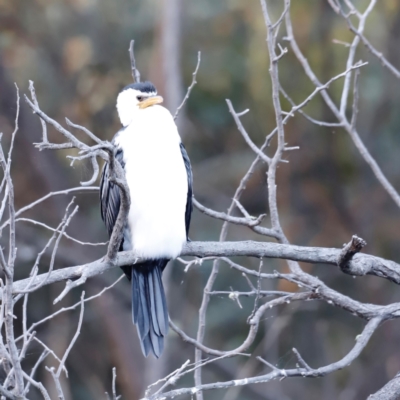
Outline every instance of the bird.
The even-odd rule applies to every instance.
[[[122,126],[112,140],[115,157],[123,168],[130,196],[130,206],[127,219],[124,223],[123,236],[119,251],[133,251],[141,261],[133,265],[121,267],[131,283],[132,299],[132,319],[137,328],[142,351],[146,358],[151,352],[157,359],[161,356],[168,331],[169,318],[165,293],[162,281],[162,273],[170,259],[176,258],[189,238],[188,234],[191,219],[193,183],[191,163],[171,113],[161,105],[163,100],[152,83],[148,81],[133,83],[123,88],[117,97],[116,108]],[[110,180],[108,163],[106,162],[102,171],[100,187],[100,205],[101,215],[110,237],[116,222],[121,202],[119,188]]]

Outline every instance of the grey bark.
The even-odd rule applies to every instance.
[[[309,247],[253,241],[241,241],[239,242],[191,242],[186,244],[181,254],[182,256],[211,257],[222,257],[245,256],[260,258],[260,257],[284,259],[312,263],[323,263],[336,266],[341,254],[341,249],[331,248]],[[45,283],[49,284],[69,279],[88,278],[101,274],[112,268],[130,265],[140,260],[133,252],[119,252],[113,262],[101,259],[82,265],[69,267],[53,271]],[[346,273],[357,276],[373,275],[387,279],[400,285],[400,265],[392,261],[371,255],[357,253],[348,263]],[[13,292],[23,291],[31,278],[15,281],[13,288]],[[34,284],[38,284],[45,281],[47,273],[36,276]]]
[[[367,400],[399,400],[400,398],[400,373],[398,373],[395,377],[377,392],[376,393],[369,396]]]

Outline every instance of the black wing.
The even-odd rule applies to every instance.
[[[187,200],[185,214],[185,218],[186,232],[187,240],[189,240],[188,234],[190,225],[192,209],[193,209],[192,201],[193,189],[193,181],[191,165],[188,155],[184,146],[181,142],[180,145],[181,152],[184,162],[187,174],[188,186]]]
[[[117,219],[120,206],[120,195],[118,186],[109,181],[109,170],[108,163],[105,163],[102,173],[100,187],[100,201],[101,215],[106,227],[110,237]],[[125,164],[123,160],[123,152],[121,148],[117,148],[115,156],[116,160],[120,162],[121,165],[124,169]]]

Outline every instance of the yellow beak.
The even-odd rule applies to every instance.
[[[155,96],[144,100],[145,101],[140,102],[138,106],[139,106],[140,109],[144,109],[151,106],[158,104],[160,104],[163,102],[163,98],[160,96]]]

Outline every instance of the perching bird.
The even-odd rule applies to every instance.
[[[150,351],[158,358],[163,351],[164,339],[168,332],[168,312],[162,280],[162,273],[169,260],[178,256],[187,240],[192,210],[192,174],[190,161],[183,145],[171,113],[161,105],[163,99],[159,96],[153,84],[149,82],[129,84],[119,94],[117,100],[117,109],[122,126],[121,130],[113,138],[116,158],[124,169],[131,200],[129,213],[125,226],[120,251],[134,251],[138,257],[148,259],[141,263],[123,267],[124,272],[131,282],[132,292],[132,318],[137,327],[143,353],[146,357]],[[120,204],[119,188],[109,181],[108,165],[106,163],[102,173],[100,191],[101,213],[110,237],[117,218]]]

